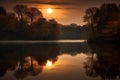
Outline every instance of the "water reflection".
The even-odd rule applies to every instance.
[[[106,79],[110,80],[114,80],[118,78],[118,76],[120,80],[120,61],[119,63],[120,59],[120,53],[119,46],[114,44],[105,44],[107,45],[103,44],[96,45],[94,44],[90,44],[90,48],[91,48],[90,54],[88,54],[88,58],[87,56],[86,60],[84,64],[84,67],[86,71],[86,75],[91,77],[95,77],[99,76],[103,79],[101,80],[106,80]]]
[[[96,44],[76,43],[51,43],[31,44],[7,44],[3,43],[5,44],[0,44],[0,76],[1,80],[15,80],[19,79],[32,80],[34,79],[39,80],[37,79],[47,80],[49,77],[49,80],[82,80],[97,80],[114,79],[119,80],[120,74],[120,56],[119,51],[120,53],[119,46],[115,44]]]
[[[29,75],[29,76],[33,76],[37,75],[41,72],[42,72],[43,69],[47,62],[47,60],[50,60],[53,64],[57,61],[58,57],[57,57],[59,54],[59,48],[58,44],[45,44],[35,45],[31,44],[33,45],[27,44],[23,45],[17,44],[11,44],[13,45],[9,44],[10,45],[6,44],[1,44],[0,47],[0,77],[3,77],[5,75],[8,70],[14,70],[14,76],[18,79],[22,79]],[[50,63],[49,64],[50,66]]]

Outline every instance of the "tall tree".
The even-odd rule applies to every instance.
[[[105,4],[101,5],[102,6],[98,9],[100,10],[99,13],[99,18],[98,25],[100,26],[97,26],[97,30],[101,32],[102,32],[103,29],[105,29],[105,25],[110,21],[115,20],[113,19],[117,18],[118,14],[118,8],[116,4]]]
[[[38,18],[43,18],[43,16],[41,12],[41,11],[36,8],[29,8],[27,12],[26,13],[27,15],[30,19],[30,24],[31,26],[33,22],[36,18],[40,17]]]
[[[5,8],[1,6],[0,7],[0,15],[6,15],[7,13]]]
[[[116,25],[116,23],[113,23],[117,21],[117,23],[119,23],[118,20],[120,14],[119,7],[115,4],[104,4],[99,7],[101,8],[95,8],[95,7],[87,9],[86,12],[85,16],[84,17],[84,21],[87,22],[88,26],[90,26],[94,36],[92,37],[104,37],[108,34],[104,34],[104,30],[106,29],[107,30],[106,28],[110,27],[111,25],[110,25],[106,27],[106,25],[111,24],[109,23],[113,22],[111,23],[115,25],[112,25],[112,27],[115,27]]]
[[[14,11],[17,13],[18,17],[19,21],[20,20],[24,19],[25,14],[27,10],[27,6],[23,5],[16,5],[14,8]]]
[[[24,29],[24,25],[25,25],[27,21],[26,20],[26,12],[28,8],[26,7],[28,6],[22,5],[16,5],[14,8],[14,10],[17,14],[19,22],[19,27],[22,27],[19,29],[23,30]]]
[[[87,22],[88,25],[90,26],[93,33],[94,37],[96,37],[95,33],[96,35],[95,28],[96,27],[99,17],[98,19],[98,15],[99,9],[95,7],[87,9],[84,17],[84,21]]]
[[[1,6],[0,7],[0,32],[5,26],[6,28],[7,22],[7,13],[5,8]]]

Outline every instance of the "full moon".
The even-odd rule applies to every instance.
[[[47,11],[48,15],[49,14],[53,13],[53,9],[52,8],[48,8]]]
[[[46,66],[50,66],[48,67],[52,66],[52,61],[50,61],[48,60],[46,64]]]

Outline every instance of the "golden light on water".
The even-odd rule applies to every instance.
[[[53,13],[53,9],[52,8],[48,8],[47,11],[48,14],[52,14]]]
[[[53,65],[52,61],[50,61],[48,60],[46,64],[46,66],[50,67],[51,66]]]

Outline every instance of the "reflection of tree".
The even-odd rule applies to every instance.
[[[89,76],[96,77],[97,75],[94,69],[95,59],[95,54],[92,54],[88,55],[88,56],[86,60],[88,61],[84,63],[84,67],[86,70],[86,74]]]
[[[43,65],[40,65],[36,62],[38,61],[33,60],[32,57],[28,57],[24,60],[26,61],[19,61],[19,63],[17,68],[14,74],[16,78],[20,79],[24,78],[29,75],[34,76],[38,75],[41,71],[42,73]]]
[[[86,71],[86,73],[87,75],[92,77],[99,76],[104,80],[105,79],[110,79],[108,80],[115,79],[119,76],[120,72],[120,57],[119,59],[120,55],[118,50],[118,46],[114,45],[102,45],[100,46],[96,45],[99,47],[94,46],[97,48],[94,48],[95,53],[96,51],[96,56],[94,57],[92,53],[90,57],[88,54],[88,57],[84,65],[84,67]],[[93,45],[92,47],[94,47]]]
[[[14,71],[14,76],[18,79],[22,79],[28,76],[28,75],[31,76],[35,76],[39,74],[43,69],[46,64],[47,60],[51,60],[54,64],[55,61],[56,63],[57,57],[59,54],[59,48],[57,44],[47,44],[33,45],[35,44],[31,45],[14,45],[16,44],[10,45],[4,45],[0,44],[0,54],[1,52],[0,57],[0,75],[1,77],[5,75],[6,73],[6,71],[10,70]]]

